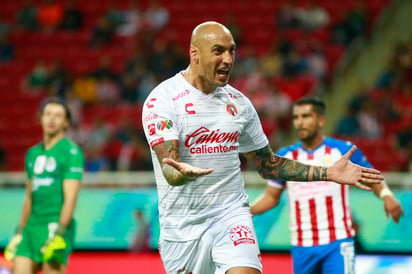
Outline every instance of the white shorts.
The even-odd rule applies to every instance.
[[[252,219],[249,208],[245,207],[229,214],[214,222],[205,232],[200,239],[183,242],[178,242],[159,239],[159,250],[165,269],[168,274],[203,274],[208,273],[223,274],[231,268],[243,266],[254,268],[262,271],[261,257]]]

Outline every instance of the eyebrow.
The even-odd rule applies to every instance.
[[[212,47],[212,49],[217,48],[224,49],[228,49],[232,50],[236,49],[236,44],[234,44],[229,47],[223,46],[225,45],[218,44],[214,44]]]

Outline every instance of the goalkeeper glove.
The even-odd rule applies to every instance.
[[[11,239],[4,251],[4,255],[6,259],[11,261],[14,259],[16,250],[17,250],[18,245],[19,245],[23,238],[22,233],[23,229],[22,227],[18,227],[16,230],[15,234]]]
[[[59,224],[58,228],[56,232],[53,237],[49,238],[40,250],[43,255],[43,262],[47,262],[53,264],[61,264],[63,261],[64,257],[64,253],[67,246],[65,241],[63,237],[65,233],[66,229],[63,225]]]

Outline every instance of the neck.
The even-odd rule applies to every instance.
[[[311,150],[321,145],[324,140],[324,135],[320,135],[310,140],[301,141],[303,146],[306,150]]]
[[[47,150],[51,148],[59,141],[64,137],[64,132],[58,132],[60,133],[52,134],[44,134],[43,140],[44,146],[45,149]]]
[[[202,92],[206,94],[209,94],[213,92],[217,87],[216,85],[211,85],[213,86],[208,85],[207,83],[200,74],[195,72],[193,68],[190,65],[187,69],[182,72],[183,77],[194,87]]]

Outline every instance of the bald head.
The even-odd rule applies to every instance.
[[[191,45],[198,47],[203,41],[213,39],[218,35],[225,35],[229,36],[233,39],[231,32],[223,25],[217,22],[213,21],[207,21],[196,26],[192,33],[191,40]]]
[[[189,51],[190,59],[190,65],[183,75],[193,86],[208,94],[214,91],[219,86],[223,86],[228,83],[234,60],[236,46],[231,33],[224,25],[213,21],[209,21],[198,25],[192,32],[191,42]]]

